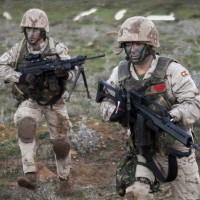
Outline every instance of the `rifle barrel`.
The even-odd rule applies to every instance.
[[[91,59],[93,59],[101,57],[105,57],[105,54],[101,54],[99,55],[88,57],[86,57],[86,60]]]
[[[194,143],[190,143],[191,145],[191,146],[200,151],[200,146]]]

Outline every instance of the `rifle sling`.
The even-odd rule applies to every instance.
[[[150,153],[149,154],[149,150],[148,146],[143,146],[141,148],[143,152],[143,156],[145,157],[146,161],[146,163],[149,169],[151,169],[151,170],[155,176],[157,178],[162,182],[171,182],[176,179],[178,171],[178,168],[176,156],[175,156],[170,153],[169,152],[168,159],[168,174],[166,178],[165,178],[161,172],[158,168],[153,159]]]
[[[46,106],[55,104],[61,97],[61,94],[57,94],[59,95],[56,95],[50,99],[50,100],[45,103],[42,103],[37,100],[35,101],[41,106]]]
[[[185,157],[189,157],[191,155],[192,151],[192,147],[190,147],[188,152],[182,152],[173,148],[168,147],[167,145],[162,146],[164,147],[167,152],[179,158]]]

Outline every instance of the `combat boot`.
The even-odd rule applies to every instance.
[[[37,179],[36,181],[36,172],[29,172],[27,173],[23,176],[19,177],[17,180],[18,185],[21,187],[22,187],[32,190],[36,189],[36,185],[37,187],[36,183]]]
[[[73,184],[71,179],[69,175],[66,181],[66,179],[63,179],[59,177],[60,183],[60,195],[65,197],[68,196],[69,196],[73,194]]]

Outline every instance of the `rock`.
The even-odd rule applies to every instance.
[[[43,163],[39,162],[36,163],[37,169],[38,169],[37,176],[40,182],[41,181],[46,181],[48,179],[56,177],[56,175],[46,167]]]

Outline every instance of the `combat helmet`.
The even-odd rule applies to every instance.
[[[20,26],[23,30],[25,27],[40,28],[44,29],[47,32],[49,32],[49,23],[48,18],[45,12],[42,10],[34,8],[35,9],[30,9],[23,15]]]
[[[142,16],[137,16],[129,18],[128,19],[124,21],[124,22],[121,26],[120,31],[119,29],[117,41],[120,48],[122,48],[122,43],[127,42],[142,42],[146,44],[150,45],[154,47],[158,47],[160,46],[158,32],[153,22],[150,20]]]

